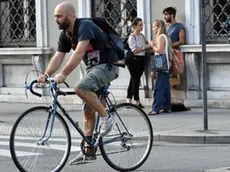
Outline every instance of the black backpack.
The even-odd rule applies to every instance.
[[[125,58],[125,64],[127,65],[131,64],[134,59],[134,57],[133,53],[130,48],[128,42],[129,36],[125,38],[123,42],[124,46],[125,51],[126,49],[124,60]],[[135,39],[137,38],[133,35]]]
[[[122,40],[115,30],[111,27],[105,19],[100,17],[96,17],[94,18],[79,18],[79,20],[84,19],[92,20],[93,22],[103,30],[103,32],[107,33],[110,43],[113,49],[115,50],[116,54],[117,55],[119,60],[123,60],[124,58],[124,46]]]

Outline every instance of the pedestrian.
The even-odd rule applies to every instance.
[[[178,22],[176,22],[176,14],[177,10],[173,7],[168,7],[164,9],[163,10],[163,17],[168,26],[167,31],[167,33],[170,38],[172,42],[172,48],[179,49],[179,46],[185,44],[185,28],[183,24]],[[174,88],[175,86],[180,84],[180,74],[175,74],[171,76],[172,80],[171,86],[172,84]]]
[[[143,22],[141,18],[135,18],[132,23],[133,31],[130,35],[128,39],[128,44],[133,54],[133,56],[132,60],[128,62],[127,66],[130,74],[130,79],[127,91],[127,103],[131,103],[133,96],[136,103],[136,105],[141,108],[144,108],[140,101],[139,92],[140,80],[145,68],[145,57],[146,59],[145,53],[146,49],[149,49],[150,47],[147,40],[143,34],[141,33],[143,29]]]
[[[169,65],[167,71],[162,71],[156,72],[156,80],[154,89],[154,93],[153,98],[154,96],[154,101],[152,105],[152,111],[147,115],[154,115],[159,114],[161,109],[162,109],[166,112],[170,112],[171,110],[171,96],[169,79],[170,75],[171,61],[172,54],[171,50],[171,42],[166,32],[166,26],[163,20],[155,20],[152,25],[153,29],[153,33],[155,34],[156,38],[156,42],[150,40],[150,44],[155,54],[166,54],[167,60]]]
[[[163,17],[168,26],[167,31],[167,33],[170,38],[172,42],[172,48],[174,48],[180,50],[180,46],[185,44],[186,41],[185,28],[183,24],[176,21],[176,12],[177,12],[176,8],[172,7],[168,7],[164,9],[163,10]],[[173,76],[172,74],[170,78],[171,82],[172,88],[176,88],[176,85],[182,84],[180,83],[184,81],[182,80],[181,79],[181,75],[179,74],[174,74]],[[190,110],[189,108],[185,107],[183,103],[172,103],[171,111],[185,111]],[[162,110],[161,112],[163,112]]]
[[[175,21],[177,20],[175,19],[177,10],[175,8],[171,7],[168,7],[163,10],[163,17],[168,26],[167,33],[170,38],[172,42],[172,47],[178,49],[180,48],[178,47],[185,44],[185,28],[183,24]]]
[[[97,91],[118,77],[119,73],[119,68],[112,64],[119,60],[117,56],[109,57],[107,55],[114,51],[111,47],[109,48],[105,45],[109,41],[106,33],[102,32],[100,28],[90,20],[84,19],[81,20],[77,18],[74,6],[68,2],[62,2],[56,6],[54,12],[55,20],[59,29],[63,31],[60,33],[57,50],[53,57],[50,61],[43,75],[40,76],[36,79],[40,82],[44,83],[48,77],[52,75],[57,71],[64,59],[66,53],[68,53],[72,48],[74,51],[68,61],[64,66],[54,77],[56,83],[63,83],[68,75],[79,65],[82,60],[85,62],[87,71],[83,79],[75,87],[76,94],[85,102],[83,106],[84,113],[83,122],[83,130],[88,139],[91,140],[93,132],[95,120],[95,114],[96,110],[100,114],[102,121],[100,132],[101,137],[102,136],[106,135],[111,129],[114,122],[113,118],[105,109],[98,98]],[[81,151],[78,156],[70,162],[71,165],[80,164],[84,158],[87,161],[96,160],[96,155],[92,153],[92,156],[84,155]],[[85,152],[92,152],[90,148],[86,148]],[[108,63],[109,60],[112,63]]]

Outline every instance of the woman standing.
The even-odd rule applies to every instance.
[[[169,38],[166,33],[166,27],[164,21],[160,20],[156,20],[153,24],[153,31],[156,36],[156,43],[155,45],[153,41],[150,41],[150,44],[155,54],[166,54],[168,63],[169,64],[168,69],[167,71],[157,72],[156,75],[156,80],[154,92],[153,98],[154,96],[154,101],[152,105],[152,111],[148,114],[150,115],[154,115],[159,114],[160,110],[164,111],[165,112],[171,112],[171,100],[170,85],[169,81],[170,73],[171,61],[172,55],[172,51],[171,46],[172,48],[171,42]]]
[[[135,18],[132,23],[133,29],[134,29],[133,33],[129,36],[128,43],[129,46],[133,54],[133,58],[127,65],[129,71],[131,76],[129,84],[127,91],[127,102],[130,104],[133,96],[135,101],[136,101],[136,105],[141,108],[144,108],[140,101],[139,94],[140,79],[144,71],[145,65],[145,50],[149,48],[150,48],[150,46],[144,35],[140,32],[143,30],[143,23],[141,18]]]

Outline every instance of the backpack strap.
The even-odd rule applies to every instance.
[[[135,38],[136,41],[136,38],[134,34],[129,35],[132,36]]]
[[[133,36],[135,40],[136,41],[137,41],[136,36],[133,34],[131,34],[130,37]]]

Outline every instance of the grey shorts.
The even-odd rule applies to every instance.
[[[95,92],[95,93],[101,89],[101,88],[109,83],[118,77],[119,73],[119,67],[107,64],[100,64],[87,71],[85,76],[84,77],[80,82],[77,87],[79,90],[84,91]],[[83,111],[86,112],[92,109],[91,108],[91,107],[85,103],[83,103]]]

